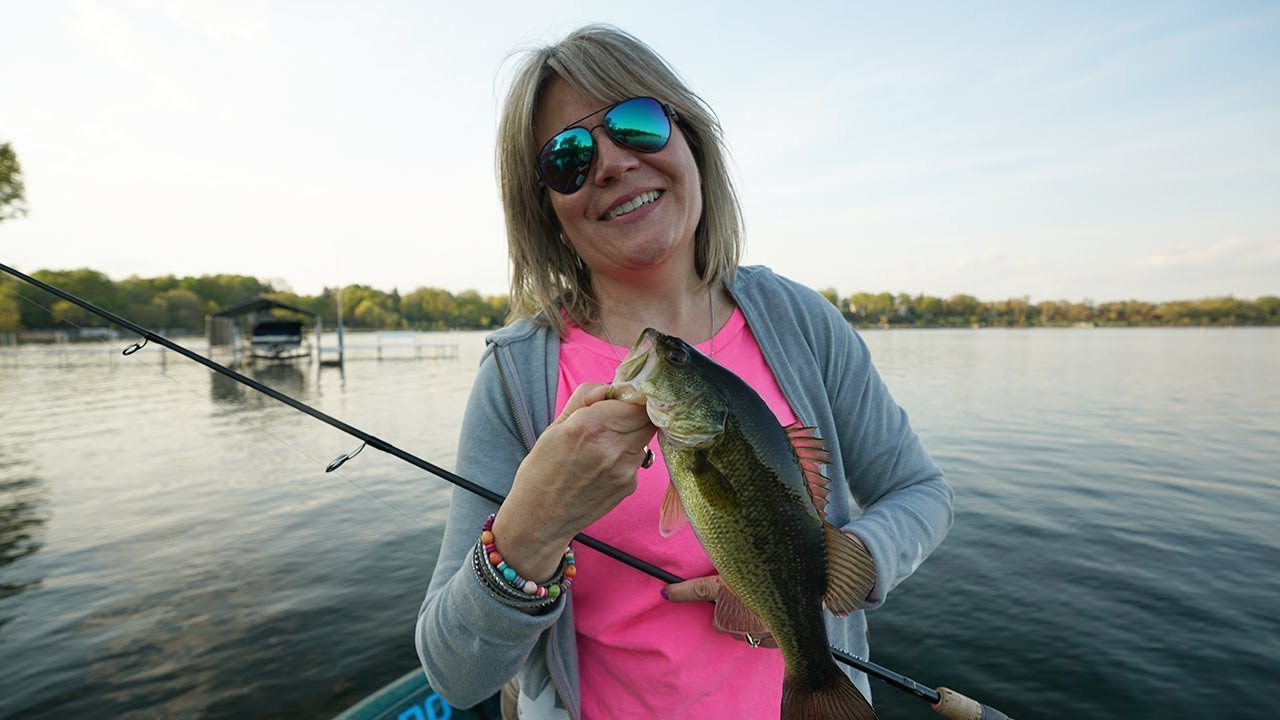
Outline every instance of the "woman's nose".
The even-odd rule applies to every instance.
[[[598,185],[604,185],[622,176],[622,174],[638,166],[640,162],[637,152],[613,142],[602,127],[592,131],[596,144],[596,160],[593,172],[594,176],[594,182]]]

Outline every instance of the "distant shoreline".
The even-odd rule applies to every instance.
[[[509,297],[485,296],[474,290],[455,292],[423,286],[403,295],[395,287],[389,292],[363,285],[326,288],[318,295],[299,295],[252,276],[231,275],[132,277],[117,281],[98,271],[86,268],[73,270],[37,270],[31,276],[143,326],[177,332],[204,332],[207,316],[262,295],[300,309],[327,327],[336,326],[339,304],[346,329],[395,330],[493,329],[503,326],[510,316]],[[1164,327],[1217,327],[1280,326],[1280,296],[1270,295],[1248,300],[1228,296],[1161,302],[1126,300],[1105,302],[1053,300],[1032,303],[1028,296],[988,302],[963,293],[943,298],[922,294],[861,292],[846,296],[829,287],[819,290],[855,328]],[[107,327],[103,319],[7,275],[0,275],[0,333]]]

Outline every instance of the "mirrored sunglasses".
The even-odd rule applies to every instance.
[[[670,119],[677,116],[672,107],[651,97],[634,97],[620,102],[583,118],[554,136],[544,145],[537,158],[537,170],[539,178],[547,187],[561,194],[573,194],[585,183],[596,149],[593,131],[602,126],[610,139],[620,146],[644,153],[653,153],[662,150],[670,139],[671,129]],[[602,123],[588,128],[575,125],[603,111]]]

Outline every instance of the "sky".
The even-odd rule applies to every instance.
[[[646,2],[451,3],[374,0],[358,3],[258,0],[0,0],[0,142],[12,142],[24,172],[30,215],[0,224],[0,261],[22,270],[94,268],[113,277],[234,273],[269,279],[302,295],[352,283],[405,292],[421,286],[505,294],[510,271],[494,170],[494,135],[506,84],[520,48],[547,43],[588,22],[610,22],[638,36],[665,57],[718,114],[724,129],[746,222],[746,264],[762,264],[816,289],[1049,300],[1164,300],[1280,293],[1280,2],[869,3]]]

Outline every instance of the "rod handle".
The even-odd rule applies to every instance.
[[[939,701],[932,706],[933,710],[940,715],[951,720],[1013,720],[1005,714],[948,688],[940,687],[936,689],[939,695]]]

